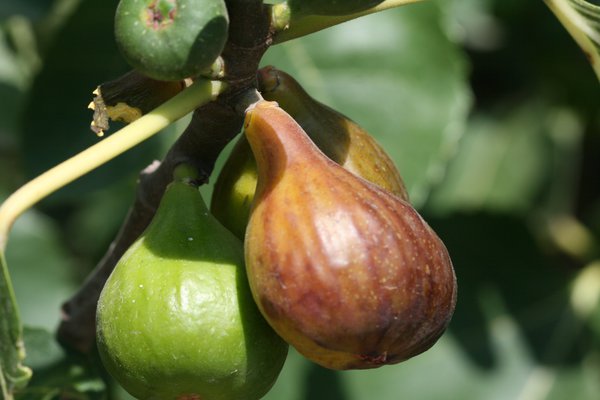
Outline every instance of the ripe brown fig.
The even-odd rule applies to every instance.
[[[261,68],[258,73],[259,89],[266,100],[275,101],[297,122],[326,156],[355,174],[408,201],[408,194],[399,172],[385,151],[366,130],[347,117],[312,98],[292,76],[271,66]],[[257,175],[256,164],[249,145],[245,137],[241,135],[215,182],[211,206],[211,210],[220,222],[240,238],[244,237],[256,186]]]
[[[306,357],[325,367],[335,369],[365,369],[403,361],[430,348],[446,329],[454,309],[456,298],[456,281],[449,255],[443,243],[409,203],[351,173],[330,160],[316,147],[298,124],[274,102],[260,101],[246,113],[245,132],[256,159],[258,168],[258,185],[245,240],[245,257],[252,293],[262,313],[277,333]]]

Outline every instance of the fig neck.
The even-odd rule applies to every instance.
[[[245,133],[256,160],[259,179],[259,187],[261,182],[270,184],[274,184],[282,177],[285,172],[291,168],[299,169],[312,167],[323,162],[321,153],[297,122],[274,102],[261,102],[256,105],[254,109],[249,112],[246,118]]]

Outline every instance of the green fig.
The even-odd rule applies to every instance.
[[[296,12],[308,15],[327,15],[336,16],[352,14],[374,7],[380,3],[381,3],[385,0],[288,0],[288,4],[292,13]]]
[[[211,213],[226,227],[239,238],[243,240],[257,183],[257,173],[256,162],[245,136],[240,136],[220,172],[214,185],[211,201]]]
[[[444,332],[452,316],[456,299],[456,280],[452,264],[444,244],[410,204],[339,166],[324,155],[292,117],[273,102],[260,101],[248,110],[244,130],[256,159],[258,168],[258,184],[245,238],[246,267],[253,296],[264,316],[278,334],[310,360],[331,369],[357,369],[372,368],[405,360],[430,348]]]
[[[195,76],[208,70],[221,53],[227,40],[229,20],[224,0],[120,0],[115,13],[115,39],[122,54],[128,63],[142,73],[153,79],[166,81],[179,80]]]
[[[97,342],[101,358],[106,368],[129,393],[140,399],[180,400],[200,399],[205,400],[260,399],[275,382],[285,360],[288,346],[268,325],[253,302],[244,268],[242,243],[210,215],[197,188],[189,183],[177,181],[168,186],[156,214],[148,228],[119,261],[102,291],[97,308]]]
[[[399,172],[386,152],[366,131],[353,121],[336,111],[317,101],[309,95],[293,77],[282,71],[269,66],[260,70],[258,74],[259,89],[266,100],[274,101],[297,121],[314,142],[328,157],[348,170],[408,201],[408,194]],[[244,235],[256,186],[256,162],[246,139],[243,135],[237,142],[219,175],[215,184],[211,204],[211,211],[223,224],[240,238]]]

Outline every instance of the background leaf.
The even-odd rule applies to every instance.
[[[106,398],[106,385],[102,379],[99,369],[95,366],[100,360],[65,354],[55,341],[53,336],[48,330],[37,328],[26,328],[25,333],[25,340],[28,351],[27,362],[35,371],[31,384],[25,389],[19,392],[15,399],[20,400],[52,400],[57,399],[98,400]]]
[[[56,224],[49,218],[36,212],[30,212],[23,215],[15,224],[10,239],[6,257],[11,274],[18,303],[21,310],[22,319],[25,324],[45,328],[49,330],[55,329],[60,317],[60,305],[68,295],[76,289],[77,281],[71,272],[73,268],[73,259],[66,251]]]
[[[313,96],[354,119],[372,133],[397,162],[418,208],[447,245],[455,266],[459,287],[457,310],[448,332],[432,349],[404,363],[375,370],[336,372],[317,367],[292,350],[283,372],[267,399],[295,400],[448,399],[595,400],[600,392],[600,315],[596,272],[600,243],[600,106],[597,79],[585,56],[545,3],[519,0],[456,0],[424,2],[366,17],[271,48],[263,62],[290,72]],[[88,129],[91,113],[85,108],[97,83],[114,78],[127,68],[116,51],[111,24],[116,1],[62,0],[49,7],[46,1],[1,2],[0,10],[0,195],[5,196],[28,178],[98,140]],[[7,254],[23,319],[29,327],[25,331],[28,353],[25,362],[34,368],[33,380],[21,399],[132,399],[105,374],[97,357],[81,358],[64,352],[52,339],[61,304],[104,253],[132,199],[137,171],[164,153],[186,122],[46,200],[17,223]],[[16,39],[16,32],[32,32],[34,41]],[[59,2],[67,11],[57,12]],[[220,157],[216,173],[227,153]],[[202,192],[210,195],[210,184]]]
[[[566,193],[572,193],[574,167],[565,165],[563,160],[577,158],[580,154],[578,147],[583,133],[581,125],[570,111],[557,108],[553,109],[536,100],[518,104],[519,109],[514,110],[512,105],[487,113],[473,116],[456,155],[448,167],[444,182],[436,187],[428,204],[428,208],[437,212],[463,211],[483,209],[493,211],[507,211],[515,213],[525,213],[542,203],[556,212],[566,211],[572,202],[564,192],[565,187],[572,189]]]

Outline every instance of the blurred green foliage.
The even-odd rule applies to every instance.
[[[362,124],[387,150],[401,169],[414,203],[446,243],[454,262],[459,284],[459,302],[448,333],[428,352],[404,363],[369,371],[334,372],[317,367],[293,352],[268,399],[302,400],[493,399],[597,399],[600,392],[600,272],[600,99],[596,77],[579,49],[542,1],[500,0],[427,1],[366,17],[269,49],[264,61],[294,75],[312,95]],[[128,70],[116,49],[112,34],[112,16],[117,0],[5,0],[0,6],[0,199],[5,197],[28,179],[99,140],[89,130],[90,113],[86,108],[95,86]],[[129,399],[105,374],[98,360],[65,353],[53,340],[61,303],[72,293],[103,254],[118,228],[133,197],[137,172],[153,160],[162,156],[184,125],[185,121],[48,198],[17,222],[6,253],[26,329],[27,363],[35,371],[32,383],[20,399]]]

